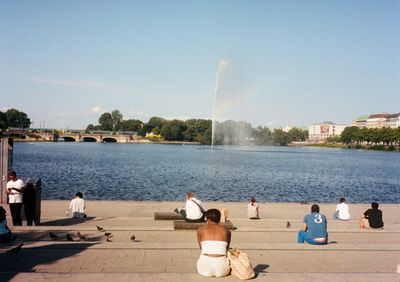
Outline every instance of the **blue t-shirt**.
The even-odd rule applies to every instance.
[[[3,235],[8,233],[9,232],[11,231],[7,228],[7,223],[5,218],[1,223],[0,221],[0,235]]]
[[[307,230],[308,233],[311,238],[326,238],[327,236],[327,221],[325,216],[319,213],[315,212],[312,213],[305,216],[303,222],[306,223],[308,229]]]

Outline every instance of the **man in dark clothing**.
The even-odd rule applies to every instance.
[[[379,204],[375,202],[371,202],[371,208],[364,212],[364,213],[360,220],[360,228],[366,228],[368,222],[370,228],[379,229],[383,229],[384,224],[382,218],[383,217],[382,212],[379,208],[378,210]]]

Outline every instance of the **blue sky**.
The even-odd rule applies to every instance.
[[[326,120],[347,124],[360,115],[385,112],[400,113],[400,1],[62,1],[14,1],[1,0],[0,6],[0,110],[16,108],[27,113],[36,127],[43,125],[52,128],[84,128],[90,123],[96,124],[101,113],[119,109],[126,119],[131,118],[147,121],[152,115],[167,118],[211,118],[215,86],[219,83],[218,117],[249,121],[254,126],[268,126],[272,128],[289,125],[304,126]],[[221,62],[230,62],[223,70],[222,78],[216,79]]]

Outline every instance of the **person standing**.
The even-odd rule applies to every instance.
[[[340,203],[336,206],[336,210],[334,215],[334,219],[337,219],[345,221],[350,220],[349,206],[345,202],[345,198],[342,197],[340,200]]]
[[[302,228],[298,233],[298,243],[304,243],[305,240],[308,244],[318,245],[323,245],[328,243],[327,222],[326,217],[322,214],[319,213],[319,206],[315,204],[311,206],[311,214],[306,215],[304,218]]]
[[[8,194],[9,205],[11,213],[13,225],[16,226],[22,226],[21,210],[22,208],[23,203],[22,198],[22,194],[24,190],[24,183],[21,179],[17,179],[17,176],[15,171],[10,171],[9,174],[9,180],[6,187],[7,189],[6,193]]]
[[[219,225],[221,214],[218,209],[210,209],[206,212],[207,224],[199,228],[197,232],[197,238],[199,246],[201,250],[201,254],[197,262],[197,272],[203,276],[210,277],[221,277],[229,275],[231,269],[227,257],[227,251],[229,247],[231,239],[231,233],[225,226]]]
[[[372,202],[371,204],[371,208],[364,212],[364,213],[360,220],[360,228],[366,228],[368,223],[370,228],[377,229],[383,229],[384,225],[382,212],[379,208],[379,204],[376,202]]]

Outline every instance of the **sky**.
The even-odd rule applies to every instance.
[[[211,118],[215,114],[217,120],[231,119],[248,121],[254,127],[259,125],[274,128],[289,126],[306,127],[311,124],[326,121],[348,124],[359,116],[385,112],[400,113],[400,1],[323,1],[279,1],[200,0],[136,1],[63,1],[39,1],[0,0],[0,112],[13,107],[28,114],[35,128],[84,129],[89,124],[97,124],[100,114],[118,109],[126,119],[139,119],[145,122],[154,115],[168,119]]]

